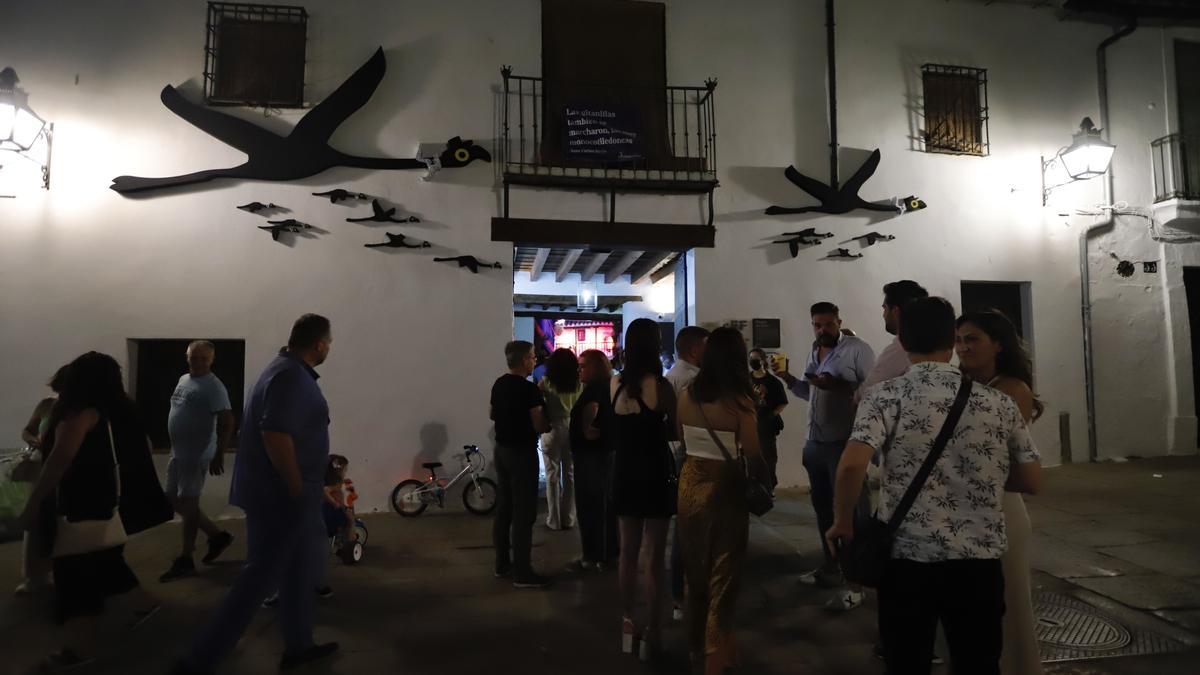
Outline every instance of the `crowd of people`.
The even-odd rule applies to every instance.
[[[619,373],[602,351],[553,351],[537,384],[530,378],[537,364],[532,343],[514,340],[505,346],[506,370],[492,385],[490,403],[498,493],[493,526],[494,574],[520,588],[545,588],[553,581],[532,566],[532,534],[538,512],[539,452],[546,471],[546,527],[578,530],[581,554],[569,567],[576,574],[616,569],[620,588],[622,650],[652,661],[660,651],[667,603],[684,623],[695,670],[711,675],[739,665],[734,618],[749,540],[750,484],[774,490],[787,391],[808,403],[808,427],[802,453],[824,561],[799,581],[835,591],[826,606],[832,611],[853,611],[870,590],[847,579],[838,563],[866,520],[904,512],[878,592],[879,640],[874,650],[892,673],[929,673],[940,622],[956,672],[1040,674],[1031,602],[1028,553],[1031,528],[1021,496],[1040,488],[1040,463],[1027,428],[1044,410],[1033,391],[1030,357],[1011,322],[995,310],[956,316],[950,304],[907,279],[883,287],[883,321],[894,340],[879,354],[843,326],[838,306],[820,301],[809,310],[815,342],[795,372],[785,358],[748,345],[734,328],[685,327],[676,335],[674,364],[664,373],[660,327],[644,318],[626,327]],[[193,558],[200,530],[208,537],[203,563],[213,563],[234,541],[198,505],[206,476],[224,473],[223,452],[236,432],[228,392],[212,372],[215,347],[200,340],[187,348],[188,371],[174,389],[168,421],[171,453],[163,485],[154,469],[147,432],[124,390],[120,366],[109,356],[90,351],[59,370],[49,382],[53,395],[40,402],[22,436],[39,454],[31,495],[19,522],[24,530],[22,595],[52,586],[57,620],[67,626],[65,645],[46,660],[49,670],[85,665],[97,652],[95,624],[112,595],[131,596],[131,626],[148,620],[158,609],[123,558],[127,536],[182,516],[180,552],[159,579],[167,583],[199,573]],[[315,372],[329,354],[333,335],[328,319],[311,313],[295,321],[288,342],[248,392],[232,475],[231,503],[246,512],[246,563],[203,631],[175,666],[174,673],[212,673],[234,648],[260,606],[278,606],[285,647],[280,668],[290,669],[335,653],[338,644],[313,640],[313,599],[332,592],[325,579],[331,532],[353,539],[354,514],[341,489],[347,460],[329,452],[329,411]],[[901,504],[941,431],[948,440],[911,504]],[[950,414],[956,397],[966,395],[960,418]],[[876,464],[877,494],[867,476]]]
[[[530,381],[537,363],[532,343],[514,340],[505,347],[508,370],[492,387],[491,416],[496,428],[499,499],[494,525],[495,575],[521,588],[545,588],[552,580],[532,569],[529,549],[537,511],[539,446],[546,466],[548,528],[578,527],[582,554],[568,569],[578,572],[617,568],[621,590],[621,649],[650,661],[659,650],[668,584],[676,618],[685,621],[692,661],[697,671],[715,675],[739,664],[733,621],[749,534],[748,482],[775,488],[779,440],[788,392],[808,403],[808,427],[802,453],[824,561],[799,579],[802,584],[835,590],[825,607],[839,613],[861,607],[870,590],[845,577],[839,557],[870,518],[886,521],[900,509],[890,561],[878,585],[879,639],[873,650],[893,674],[926,673],[943,659],[934,652],[940,623],[955,672],[1035,675],[1041,672],[1032,608],[1028,548],[1032,532],[1021,495],[1040,490],[1040,461],[1027,428],[1044,409],[1033,392],[1030,356],[1010,319],[993,310],[955,316],[952,306],[909,279],[883,287],[882,319],[893,340],[878,354],[844,325],[837,305],[819,301],[809,309],[815,342],[795,373],[784,356],[747,346],[739,330],[686,327],[676,335],[674,365],[664,374],[658,326],[643,318],[627,326],[620,370],[616,374],[603,352],[555,350],[538,385]],[[960,392],[964,395],[961,414],[949,415]],[[643,615],[637,616],[639,589],[644,589]],[[877,494],[867,475],[876,464]],[[927,459],[932,462],[928,478],[918,475]],[[912,486],[914,503],[901,504]],[[670,581],[665,565],[670,540]]]

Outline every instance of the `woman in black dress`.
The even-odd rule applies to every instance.
[[[632,653],[635,640],[640,637],[639,658],[649,660],[658,650],[663,599],[665,567],[664,558],[669,520],[676,510],[676,480],[674,462],[668,442],[676,437],[675,413],[676,400],[673,388],[663,377],[659,356],[661,339],[658,324],[648,319],[637,319],[628,326],[624,342],[625,369],[611,380],[610,393],[613,406],[611,421],[615,454],[613,500],[619,523],[620,543],[619,577],[624,613],[622,625],[622,648]],[[633,617],[635,602],[639,554],[644,547],[646,551],[646,590],[649,616],[639,637]]]
[[[149,442],[123,387],[120,366],[109,356],[89,351],[67,366],[59,398],[52,411],[44,446],[49,449],[44,466],[20,520],[25,529],[38,528],[52,553],[59,517],[74,522],[89,520],[109,520],[118,504],[118,488],[114,460],[120,465],[122,499],[144,487],[144,476],[133,477],[149,460]],[[106,598],[137,589],[139,581],[124,560],[122,544],[99,550],[53,558],[56,621],[66,627],[69,645],[47,658],[48,671],[83,665],[94,658],[96,647],[96,620],[103,612]],[[159,609],[150,599],[143,597],[132,621],[139,623]]]
[[[611,503],[611,484],[613,455],[609,427],[611,401],[609,394],[612,371],[608,358],[600,350],[586,350],[579,356],[579,376],[585,387],[571,411],[569,429],[571,448],[575,469],[575,499],[582,553],[581,558],[572,563],[569,569],[573,571],[602,571],[616,555],[619,549],[617,541],[617,519]]]

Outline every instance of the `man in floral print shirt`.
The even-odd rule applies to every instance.
[[[1000,391],[976,385],[948,444],[896,535],[892,558],[879,585],[880,627],[890,673],[928,673],[937,623],[943,624],[955,672],[989,675],[999,673],[1004,587],[1000,558],[1007,546],[1001,500],[1004,489],[1035,494],[1040,484],[1040,460],[1016,404]],[[876,450],[883,455],[882,490],[877,518],[886,521],[922,465],[953,403],[963,375],[949,363],[954,343],[954,310],[945,299],[926,298],[907,304],[900,320],[900,340],[914,365],[904,375],[884,382],[867,394],[859,407],[850,441],[839,464],[835,493],[835,523],[825,536],[835,548],[853,538],[854,509],[868,464]]]

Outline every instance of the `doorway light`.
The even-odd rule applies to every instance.
[[[581,310],[595,310],[598,306],[598,288],[596,283],[588,281],[580,283],[577,293],[577,308]]]

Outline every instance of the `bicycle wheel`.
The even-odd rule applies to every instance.
[[[357,535],[357,541],[365,547],[368,537],[368,532],[366,526],[361,521],[357,521],[354,529]]]
[[[420,480],[410,479],[399,483],[394,489],[391,496],[391,503],[394,510],[403,517],[416,517],[425,511],[427,505],[416,492],[424,485]]]
[[[466,485],[463,492],[463,502],[466,509],[470,512],[477,515],[488,515],[494,510],[497,500],[497,484],[489,478],[480,477]]]

